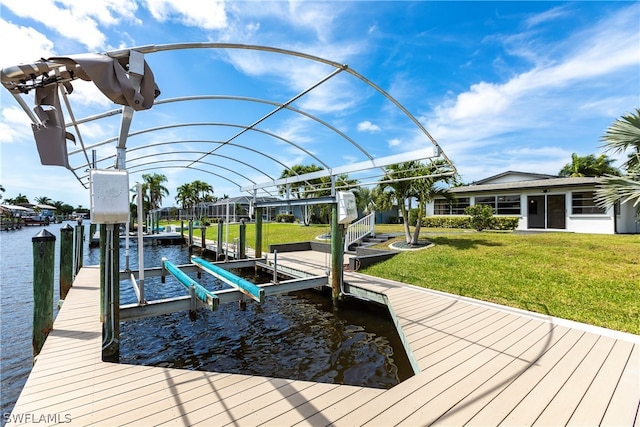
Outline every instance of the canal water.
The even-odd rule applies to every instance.
[[[120,363],[247,374],[380,388],[390,388],[414,374],[386,309],[377,305],[353,301],[337,312],[333,310],[330,296],[313,290],[271,297],[263,304],[248,302],[246,310],[240,310],[237,303],[223,304],[216,312],[200,309],[196,320],[191,320],[187,311],[121,323]],[[11,411],[28,376],[32,365],[31,331],[32,319],[32,237],[41,231],[42,227],[26,227],[20,230],[0,233],[0,361],[2,416]],[[175,246],[145,246],[145,267],[159,267],[164,256],[176,265],[189,263],[187,247]],[[187,295],[185,288],[169,276],[163,285],[158,278],[145,278],[145,297],[149,300]],[[56,236],[54,317],[57,313],[59,248],[60,228],[65,224],[55,224],[45,228]],[[121,282],[121,304],[135,303],[135,294],[127,282]],[[91,249],[85,244],[84,265],[99,265],[99,249]],[[204,274],[198,281],[212,291],[228,286]],[[136,247],[132,244],[129,259],[131,269],[137,269]],[[268,282],[269,276],[249,279],[259,283]],[[125,249],[121,247],[121,268],[124,268]]]

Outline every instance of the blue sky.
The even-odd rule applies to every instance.
[[[639,106],[640,82],[640,3],[622,1],[525,2],[444,1],[240,2],[96,0],[20,2],[16,0],[0,0],[0,27],[4,41],[0,47],[1,68],[54,56],[106,51],[143,45],[191,42],[212,42],[265,45],[302,52],[348,65],[397,99],[432,135],[456,166],[465,183],[510,170],[556,174],[575,152],[581,155],[602,153],[600,137],[613,120]],[[172,51],[146,55],[162,93],[158,100],[187,95],[235,95],[284,102],[334,71],[330,67],[282,55],[230,49]],[[194,151],[211,151],[211,143],[184,142],[204,139],[222,141],[238,132],[238,128],[223,126],[197,126],[185,128],[176,127],[129,138],[128,148],[145,147],[127,153],[131,165],[142,165],[155,155],[154,170],[131,169],[130,183],[140,179],[140,173],[158,172],[167,175],[170,193],[163,206],[175,205],[176,186],[198,179],[211,183],[217,195],[241,195],[235,183],[247,179],[258,183],[280,174],[283,166],[254,154],[258,150],[287,165],[318,163],[306,153],[256,132],[233,141],[252,150],[220,149],[207,167],[217,175],[179,168]],[[344,72],[293,105],[330,123],[375,156],[386,156],[416,149],[429,143],[396,108],[361,82]],[[0,183],[6,190],[5,199],[24,194],[32,200],[40,196],[89,207],[89,193],[66,168],[40,165],[28,118],[4,87],[0,95]],[[181,122],[204,122],[250,124],[274,108],[265,104],[217,100],[164,104],[134,115],[132,131]],[[263,130],[280,135],[333,166],[362,160],[359,150],[316,123],[288,111],[260,124]],[[76,119],[118,108],[99,93],[91,83],[78,82],[69,96]],[[82,125],[80,133],[89,147],[117,134],[119,116]],[[114,143],[97,146],[98,159],[116,153]]]

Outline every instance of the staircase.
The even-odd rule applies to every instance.
[[[344,236],[344,251],[346,252],[352,244],[361,240],[367,236],[371,236],[375,235],[374,229],[375,225],[375,211],[349,225]]]

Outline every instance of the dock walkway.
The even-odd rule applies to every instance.
[[[9,420],[9,425],[66,423],[70,425],[208,425],[212,426],[301,425],[321,426],[460,425],[579,425],[639,426],[640,396],[640,336],[608,330],[350,272],[345,273],[346,282],[386,296],[421,372],[389,390],[242,375],[107,363],[101,361],[101,324],[99,320],[99,271],[97,267],[84,267],[79,273]],[[323,272],[326,268],[326,254],[310,251],[278,254],[278,262],[313,272]]]

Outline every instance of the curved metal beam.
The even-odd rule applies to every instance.
[[[155,153],[142,156],[134,158],[128,158],[127,163],[146,158],[155,156],[159,156],[179,154],[203,154],[208,153],[205,151],[170,151],[172,152],[159,153]],[[252,165],[242,161],[233,158],[228,156],[214,154],[213,156],[219,157],[239,163],[256,171],[267,177],[269,179],[273,180],[274,178]],[[218,166],[237,174],[250,181],[253,181],[247,178],[243,175],[239,173],[235,170],[227,168],[228,167]],[[105,158],[101,159],[96,162],[98,163],[116,157],[115,154]],[[203,162],[202,163],[214,165],[214,164]],[[84,178],[89,175],[81,177]],[[130,152],[134,150],[129,150]]]
[[[169,141],[150,144],[144,146],[140,146],[127,150],[130,152],[142,149],[163,145],[181,144],[186,143],[212,143],[221,144],[221,141],[213,140],[183,140],[181,141]],[[267,158],[282,166],[285,170],[291,168],[277,159],[255,149],[236,144],[229,143],[229,145],[250,151]],[[111,159],[116,158],[117,154],[114,154],[97,160],[97,163]],[[224,157],[245,164],[245,163],[227,156],[224,156],[216,153],[215,156]],[[81,165],[70,170],[74,171],[88,166],[89,165]],[[247,165],[263,173],[271,179],[273,178],[251,165]],[[298,175],[294,170],[293,172]]]
[[[304,148],[282,137],[271,132],[260,129],[254,127],[249,129],[249,126],[230,123],[218,122],[195,122],[191,123],[181,123],[168,125],[164,125],[145,129],[129,133],[129,136],[135,136],[155,131],[181,127],[200,126],[215,126],[232,127],[244,129],[247,129],[261,133],[282,141],[298,149],[320,163],[325,169],[330,169],[329,166],[316,156]],[[113,137],[87,147],[85,149],[92,149],[118,140],[118,137]],[[83,150],[76,150],[69,153],[71,155],[83,152]]]
[[[350,143],[371,160],[374,158],[361,146],[354,140],[331,124],[312,114],[300,109],[274,101],[257,98],[239,96],[225,95],[193,95],[188,96],[169,98],[155,101],[153,106],[177,102],[207,100],[226,100],[250,102],[271,105],[283,108],[304,116],[326,127]],[[99,114],[86,117],[76,121],[76,124],[81,124],[113,116],[122,113],[122,109],[115,109]],[[73,124],[69,123],[64,126],[70,126]]]
[[[128,56],[131,49],[145,54],[165,51],[189,49],[239,49],[246,50],[263,51],[282,54],[305,59],[325,64],[346,71],[380,93],[398,108],[417,126],[438,149],[443,157],[451,166],[456,168],[440,148],[437,142],[424,127],[403,105],[384,90],[368,79],[346,65],[320,57],[291,50],[258,45],[252,45],[229,43],[201,42],[183,43],[152,45],[148,45],[105,52],[106,55],[113,57],[124,57]]]

